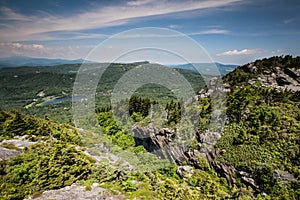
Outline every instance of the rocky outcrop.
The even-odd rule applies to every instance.
[[[24,139],[27,137],[25,136],[21,137],[16,137],[13,139],[6,140],[2,140],[0,143],[0,146],[4,144],[9,144],[14,146],[20,149],[22,149],[26,147],[30,146],[37,143],[38,142],[34,142],[27,140],[29,139]]]
[[[168,159],[173,163],[179,163],[187,160],[185,153],[188,150],[183,145],[175,144],[171,143],[175,137],[175,131],[172,130],[167,128],[164,128],[160,130],[154,127],[153,126],[151,122],[148,126],[144,127],[135,126],[131,129],[133,130],[135,143],[137,146],[142,145],[147,151],[155,154],[159,157],[163,159]]]
[[[150,152],[154,152],[166,146],[169,142],[173,141],[171,139],[174,134],[174,132],[168,129],[165,129],[159,130],[150,123],[149,125],[144,127],[134,126],[133,128],[135,144],[138,146],[140,145],[144,146],[147,151]]]
[[[230,85],[226,83],[223,83],[219,78],[215,77],[212,77],[208,83],[208,85],[199,91],[196,97],[196,101],[197,100],[200,98],[206,98],[211,96],[214,92],[223,93],[230,92]]]
[[[194,167],[198,169],[204,169],[200,162],[198,161],[198,157],[201,156],[206,158],[211,168],[213,168],[218,175],[227,179],[228,184],[233,185],[237,183],[235,177],[239,177],[246,185],[250,186],[255,190],[259,191],[259,187],[256,185],[254,180],[250,174],[246,172],[236,170],[234,167],[226,165],[227,164],[217,162],[217,157],[222,155],[224,151],[215,149],[214,146],[219,138],[221,137],[220,133],[216,132],[207,131],[201,132],[196,132],[195,140],[197,138],[199,150],[192,150],[182,146],[178,145],[172,145],[173,139],[176,133],[174,131],[165,128],[160,130],[156,128],[151,124],[147,125],[149,126],[144,127],[134,126],[133,131],[135,140],[137,145],[143,145],[148,151],[153,153],[162,158],[168,158],[171,162],[176,163],[180,163],[185,162]],[[181,177],[188,177],[192,176],[193,172],[192,168],[188,166],[179,166],[177,169],[177,174]]]
[[[214,146],[219,139],[220,139],[221,135],[219,132],[216,132],[207,130],[202,132],[197,131],[196,136],[197,139],[199,143],[200,151],[203,151],[201,152],[205,153],[211,149],[213,149]]]
[[[294,175],[289,173],[289,172],[277,169],[278,170],[274,170],[273,178],[278,182],[285,182],[290,183],[299,181],[294,177]]]
[[[300,72],[299,68],[298,70],[294,68],[288,69],[290,68],[285,68],[284,71],[284,73],[288,75],[290,77],[297,81],[299,84],[300,82]]]
[[[0,161],[7,160],[16,156],[20,154],[22,149],[26,147],[30,146],[36,143],[37,142],[32,142],[26,139],[25,140],[26,136],[21,136],[23,137],[17,136],[13,139],[5,140],[2,140],[0,143]],[[10,148],[10,147],[14,147],[12,148],[14,149]],[[9,147],[7,146],[11,146]]]
[[[216,159],[219,155],[220,157],[224,151],[219,150],[211,149],[206,155],[207,160],[212,168],[216,171],[217,174],[223,177],[225,177],[228,183],[228,184],[232,185],[236,184],[236,180],[235,177],[240,177],[243,182],[247,185],[252,187],[255,190],[259,192],[260,190],[258,186],[256,184],[251,174],[243,171],[240,171],[231,166],[225,165],[227,164],[217,162]]]
[[[206,158],[208,162],[210,165],[210,167],[214,169],[220,176],[225,177],[228,183],[228,184],[232,185],[236,183],[236,181],[234,177],[233,176],[234,171],[235,173],[235,169],[234,168],[221,163],[216,162],[215,159],[217,156],[221,155],[222,152],[220,151],[216,151],[214,148],[207,152],[206,153]]]
[[[31,199],[40,200],[47,200],[51,199],[60,200],[87,200],[85,199],[94,200],[121,200],[126,198],[122,195],[114,195],[110,193],[107,189],[101,188],[98,184],[94,183],[93,185],[89,187],[85,187],[80,185],[75,184],[56,190],[52,190],[46,191],[43,193],[39,195],[37,194],[33,196],[26,200],[33,200]]]
[[[248,81],[249,84],[253,85],[257,82],[260,82],[262,86],[275,88],[281,90],[300,91],[300,69],[294,68],[272,67],[272,69],[270,70],[261,69],[253,64],[249,64],[242,67],[243,70],[248,73],[257,74],[258,76],[249,80]]]
[[[231,167],[221,163],[217,163],[215,160],[216,157],[222,154],[222,151],[216,151],[214,148],[215,143],[220,137],[220,133],[214,132],[206,131],[202,133],[198,132],[196,134],[196,138],[198,142],[199,150],[192,150],[182,146],[178,145],[172,145],[172,140],[174,136],[175,132],[169,129],[163,129],[159,130],[150,124],[145,127],[134,126],[133,130],[136,143],[136,145],[143,145],[148,151],[153,153],[162,158],[167,158],[173,163],[179,163],[186,162],[190,165],[198,169],[204,169],[200,162],[199,164],[198,157],[200,156],[205,157],[208,161],[210,165],[220,176],[225,177],[229,184],[234,185],[236,181],[233,175],[236,171],[235,169]],[[190,176],[194,172],[187,166],[178,166],[177,172],[180,177]],[[251,182],[250,177],[243,176],[246,182]]]
[[[18,150],[5,148],[0,146],[0,161],[2,161],[7,160],[16,156],[20,154],[22,152]]]
[[[194,171],[192,167],[190,166],[184,165],[186,166],[179,166],[177,169],[176,173],[182,178],[187,177],[191,177],[194,173]]]

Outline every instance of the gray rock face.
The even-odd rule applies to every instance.
[[[3,147],[0,147],[0,161],[2,161],[7,160],[20,154],[22,152],[17,150],[12,149],[8,149]]]
[[[174,136],[175,138],[175,133],[172,129],[164,128],[160,130],[156,128],[150,123],[148,126],[144,127],[134,126],[132,130],[133,130],[134,134],[134,139],[137,146],[141,145],[144,146],[147,151],[155,154],[161,158],[164,159],[169,159],[172,163],[181,162],[187,160],[185,153],[187,149],[182,145],[172,143]]]
[[[6,140],[2,140],[0,143],[0,157],[0,161],[7,160],[16,156],[20,154],[22,150],[10,149],[2,147],[1,146],[8,145],[12,145],[18,149],[22,149],[26,147],[30,146],[36,143],[37,142],[32,142],[24,138],[27,136],[22,136],[24,137],[15,137],[15,139]]]
[[[197,133],[198,138],[198,142],[199,141],[201,145],[205,144],[206,148],[209,149],[213,147],[219,139],[220,139],[221,135],[219,132],[215,132],[207,130],[201,133]]]
[[[11,144],[20,149],[22,149],[26,147],[30,146],[34,144],[36,144],[36,142],[32,142],[21,137],[21,138],[12,139],[8,140],[2,140],[4,141],[0,142],[0,145],[7,144]]]
[[[222,155],[223,151],[219,150],[211,149],[210,151],[206,153],[206,157],[210,165],[217,173],[219,175],[226,178],[228,184],[232,185],[236,184],[236,180],[233,175],[235,174],[240,177],[243,182],[247,185],[252,187],[254,190],[259,191],[260,191],[259,187],[256,184],[251,174],[248,173],[243,171],[240,171],[231,166],[226,165],[226,164],[215,161],[218,156]]]
[[[129,170],[130,171],[135,169],[135,167],[130,164],[130,163],[118,156],[112,153],[108,152],[104,153],[105,152],[100,152],[102,153],[98,155],[94,155],[93,153],[87,151],[83,151],[84,154],[95,159],[97,165],[105,160],[111,164],[117,164],[121,167]]]
[[[147,125],[149,126],[144,127],[134,126],[133,130],[136,144],[139,145],[143,145],[147,151],[155,154],[159,157],[163,159],[169,159],[170,162],[175,163],[181,163],[185,161],[192,166],[199,169],[203,168],[199,162],[197,157],[201,156],[207,158],[211,151],[214,151],[214,146],[219,138],[221,137],[220,133],[208,131],[202,133],[198,132],[195,133],[195,138],[192,140],[197,140],[198,144],[199,150],[192,150],[187,146],[181,145],[173,141],[174,137],[176,133],[174,131],[165,128],[160,130],[152,126],[152,124]],[[181,169],[178,171],[178,175],[183,176],[185,169]],[[212,164],[213,159],[211,159]]]
[[[198,132],[196,134],[196,139],[198,140],[199,150],[192,150],[183,148],[179,146],[172,146],[170,140],[175,133],[169,129],[165,129],[159,130],[151,125],[146,127],[141,127],[135,126],[133,130],[135,134],[136,140],[138,145],[144,145],[147,150],[154,153],[161,152],[161,154],[156,155],[162,156],[167,155],[171,162],[177,163],[181,163],[185,161],[192,166],[199,169],[203,168],[199,162],[197,158],[201,156],[205,157],[210,165],[217,173],[219,175],[226,178],[227,182],[231,185],[236,184],[236,179],[234,178],[234,174],[238,175],[244,183],[259,191],[259,188],[249,173],[241,171],[236,170],[235,168],[222,163],[215,161],[217,157],[221,155],[223,151],[214,149],[214,145],[221,136],[220,133],[216,132],[206,131],[202,133]],[[192,168],[189,166],[179,166],[177,169],[177,174],[181,177],[187,177],[192,176],[193,172]]]
[[[194,171],[192,167],[190,166],[184,165],[186,166],[180,166],[178,167],[176,172],[181,178],[186,177],[191,177],[194,173]]]
[[[147,151],[152,152],[161,148],[162,148],[167,145],[172,141],[172,137],[173,137],[175,133],[174,131],[167,128],[162,128],[164,129],[159,130],[156,128],[150,123],[148,126],[144,127],[134,126],[132,130],[133,130],[134,134],[134,138],[137,146],[139,145],[143,145]]]
[[[289,182],[287,183],[297,182],[297,179],[292,175],[294,174],[291,174],[288,172],[281,170],[274,170],[274,174],[273,175],[274,179],[278,181],[279,182]]]
[[[275,67],[273,71],[271,72],[266,70],[262,71],[259,71],[257,67],[252,64],[243,67],[243,71],[260,75],[256,78],[251,79],[247,82],[252,85],[258,81],[262,84],[262,86],[275,88],[281,90],[300,91],[300,69],[292,68],[287,68]]]
[[[40,195],[35,195],[26,200],[32,199],[41,200],[48,200],[52,199],[59,200],[88,200],[86,199],[93,200],[121,200],[125,198],[124,196],[120,195],[114,195],[110,194],[107,190],[98,186],[98,184],[94,183],[88,191],[86,187],[74,184],[70,186],[56,190],[52,190],[46,191]]]

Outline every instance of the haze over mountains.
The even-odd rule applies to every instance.
[[[58,59],[40,58],[36,58],[21,56],[12,56],[10,57],[0,58],[0,68],[12,67],[16,67],[31,66],[29,67],[38,66],[54,66],[59,65],[74,64],[91,63],[95,63],[95,62],[82,59],[69,60],[65,59]],[[204,74],[210,70],[208,69],[215,69],[216,66],[219,71],[220,75],[224,76],[225,75],[230,72],[234,70],[238,65],[228,64],[223,64],[219,63],[215,62],[217,63],[197,63],[177,64],[173,64],[165,65],[171,68],[177,69],[181,69],[190,70],[195,72],[199,72],[202,74]],[[219,74],[215,72],[214,72],[214,74]]]
[[[10,57],[0,58],[0,68],[7,67],[11,67],[30,66],[50,66],[66,64],[79,64],[83,63],[84,60],[82,59],[71,60],[63,59],[58,59],[40,58],[36,58],[21,56],[12,56]]]
[[[216,63],[218,62],[214,63],[191,63],[187,64],[171,65],[167,65],[172,68],[190,70],[196,72],[200,72],[201,74],[205,74],[207,73],[209,69],[215,69],[216,66],[219,71],[220,75],[224,76],[225,75],[234,70],[239,65],[227,64]],[[217,74],[216,72],[215,74]]]

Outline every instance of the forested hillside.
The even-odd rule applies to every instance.
[[[76,78],[76,74],[81,66],[78,64],[68,64],[70,65],[46,66],[41,66],[6,68],[0,68],[0,108],[8,110],[13,108],[21,111],[24,113],[42,117],[46,115],[51,119],[61,122],[71,122],[72,118],[71,109],[71,99],[73,86]],[[109,105],[112,90],[119,79],[126,73],[140,64],[145,64],[149,62],[140,63],[121,64],[123,63],[113,63],[108,66],[98,83],[96,97],[97,108],[101,108]],[[135,91],[138,96],[146,98],[151,96],[153,99],[165,103],[175,98],[174,94],[168,89],[162,86],[155,84],[148,84]],[[205,85],[204,81],[201,75],[189,70],[179,69],[173,69],[185,77],[189,81],[195,92],[196,92]],[[99,67],[100,71],[102,66],[107,64],[85,64],[90,68]],[[58,99],[64,99],[61,101]]]

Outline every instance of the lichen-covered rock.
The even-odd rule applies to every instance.
[[[13,139],[6,140],[2,140],[4,141],[0,142],[0,145],[5,144],[10,144],[20,149],[22,149],[29,146],[36,144],[38,142],[33,142],[26,139],[24,138],[26,137],[22,137]]]
[[[248,81],[249,84],[254,85],[257,81],[260,82],[262,86],[275,88],[281,90],[299,91],[300,89],[300,69],[292,68],[273,67],[271,73],[271,71],[263,70],[258,70],[258,67],[257,67],[252,64],[254,63],[243,66],[242,69],[246,72],[258,75],[256,77],[249,80]]]
[[[40,200],[47,200],[51,199],[60,200],[87,200],[85,199],[94,200],[121,200],[125,198],[124,196],[120,195],[114,195],[110,193],[105,189],[98,186],[95,182],[92,186],[88,187],[83,186],[75,184],[56,190],[52,190],[46,191],[39,195],[38,194],[34,195],[28,199],[26,200],[33,200],[31,199]]]
[[[277,169],[278,170],[274,170],[274,174],[273,175],[274,179],[278,181],[279,182],[289,182],[287,183],[297,182],[297,180],[294,176],[294,175],[289,173],[289,172]]]
[[[180,166],[178,167],[176,173],[177,171],[177,173],[181,178],[188,177],[192,177],[192,176],[194,173],[194,171],[192,167],[187,165],[183,166]]]
[[[0,146],[0,161],[2,161],[7,160],[20,154],[21,152],[22,151],[17,151],[19,150],[5,148]]]

